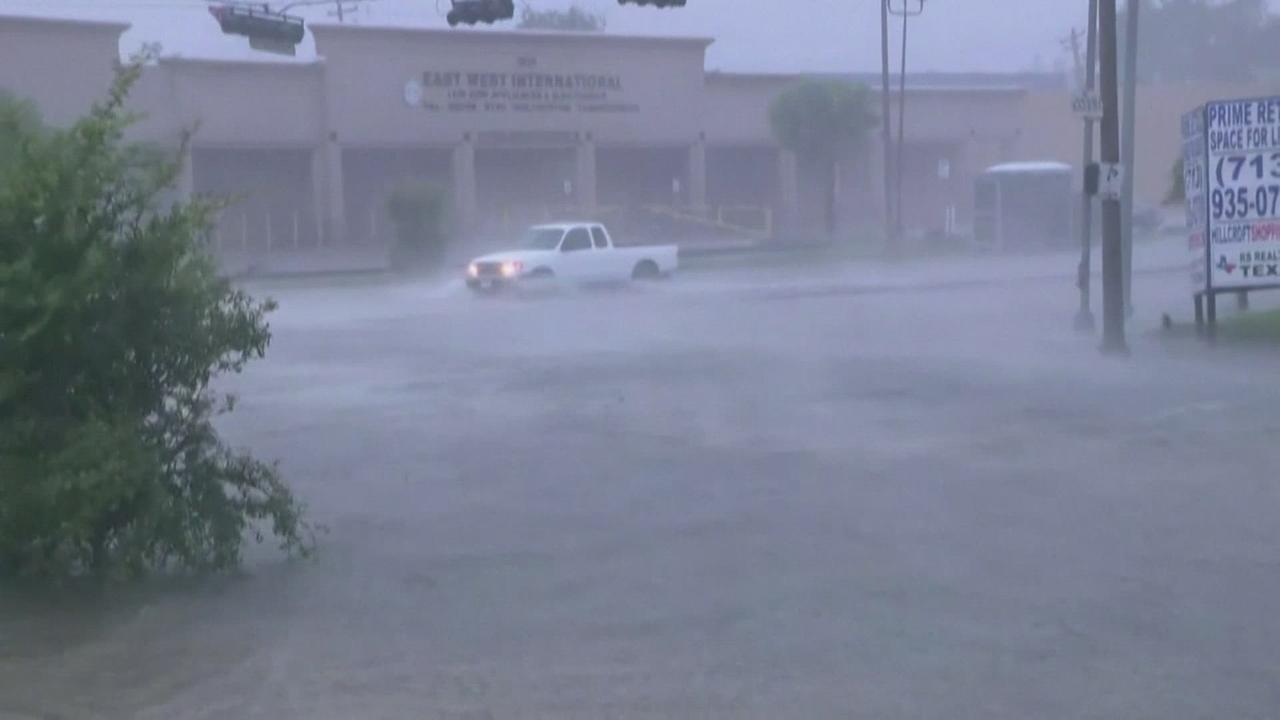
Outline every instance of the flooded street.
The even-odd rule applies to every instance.
[[[0,720],[1280,720],[1280,0],[1124,0],[785,2],[774,0],[0,0]],[[1194,316],[1222,323],[1213,343],[1195,336]],[[219,575],[178,575],[176,567],[234,569]]]
[[[95,595],[0,595],[0,718],[316,718],[946,718],[1266,718],[1280,705],[1279,494],[1274,356],[1163,341],[1151,333],[1162,311],[1189,314],[1183,274],[1139,274],[1132,360],[1106,359],[1069,327],[1076,300],[1068,273],[1009,260],[983,274],[906,266],[868,276],[699,272],[643,288],[525,298],[473,299],[454,284],[364,282],[254,286],[280,300],[270,354],[233,383],[242,405],[223,427],[231,441],[272,459],[326,530],[314,561],[283,562],[269,546],[253,549],[243,575]]]

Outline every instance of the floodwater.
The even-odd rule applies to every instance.
[[[691,273],[649,288],[475,300],[452,283],[290,283],[262,288],[281,300],[270,357],[233,383],[243,402],[224,430],[234,442],[274,459],[327,532],[314,562],[286,562],[260,547],[239,577],[166,583],[102,595],[0,595],[0,718],[793,718],[1270,717],[1280,705],[1280,454],[1274,355],[1202,348],[1147,333],[1164,310],[1186,317],[1190,304],[1181,274],[1139,274],[1132,359],[1100,358],[1093,340],[1072,333],[1072,267],[1025,261],[985,260],[982,269],[900,265],[852,271]]]

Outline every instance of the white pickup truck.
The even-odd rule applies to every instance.
[[[532,226],[526,230],[518,249],[486,255],[475,259],[467,267],[467,286],[477,291],[492,291],[505,287],[537,282],[565,282],[581,284],[608,283],[661,278],[676,270],[678,250],[675,245],[624,247],[615,247],[607,230],[602,224],[586,222],[567,222]]]

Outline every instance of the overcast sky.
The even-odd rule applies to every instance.
[[[614,0],[577,0],[581,6],[607,15],[609,32],[708,36],[717,39],[708,56],[708,68],[741,71],[871,71],[879,68],[879,14],[876,0],[689,0],[686,9],[620,8]],[[910,22],[910,70],[991,71],[1052,70],[1068,58],[1060,42],[1073,28],[1084,26],[1087,0],[926,0],[926,14]],[[223,37],[199,0],[0,0],[0,13],[38,14],[122,19],[135,25],[125,42],[160,41],[167,52],[204,57],[254,57],[243,39]],[[442,14],[449,0],[377,0],[361,3],[355,21],[373,25],[445,26]],[[312,21],[328,21],[329,6],[298,10]],[[536,8],[567,7],[569,0],[527,0]]]

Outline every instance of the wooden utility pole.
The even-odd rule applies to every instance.
[[[889,253],[896,253],[900,249],[894,228],[895,208],[893,197],[893,147],[891,127],[890,73],[889,66],[889,0],[881,0],[881,16],[882,102],[881,124],[883,152],[884,216],[884,233]]]
[[[1072,28],[1069,35],[1061,41],[1062,47],[1072,52],[1074,75],[1077,81],[1083,88],[1084,72],[1084,67],[1083,60],[1080,53],[1080,32],[1077,28]]]
[[[1101,351],[1107,354],[1127,354],[1128,350],[1125,338],[1125,321],[1121,205],[1119,197],[1107,194],[1102,201],[1103,234],[1102,251],[1103,294],[1103,333]],[[1099,27],[1103,113],[1101,132],[1101,158],[1104,168],[1120,166],[1120,150],[1119,95],[1118,89],[1117,0],[1100,0]]]
[[[1137,74],[1139,18],[1142,4],[1141,0],[1126,0],[1126,25],[1124,69],[1124,88],[1122,138],[1122,159],[1126,172],[1124,182],[1122,204],[1122,236],[1124,279],[1124,304],[1126,315],[1132,314],[1132,285],[1133,223],[1133,203],[1136,157]]]

